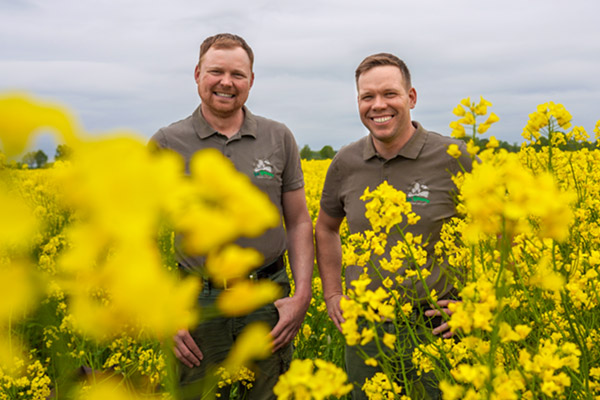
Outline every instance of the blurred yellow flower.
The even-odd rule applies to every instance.
[[[540,289],[556,292],[561,290],[564,288],[566,281],[565,277],[559,272],[554,270],[549,259],[543,257],[538,264],[534,274],[530,278],[528,283],[533,286],[542,288]]]
[[[16,247],[21,248],[29,244],[39,226],[38,220],[31,209],[23,201],[16,196],[11,196],[4,192],[2,183],[0,180],[0,219],[2,222],[0,225],[0,250],[4,250]]]
[[[41,101],[23,93],[13,93],[0,96],[0,140],[3,145],[4,152],[8,157],[12,157],[23,152],[32,139],[33,134],[39,133],[41,129],[48,129],[59,134],[59,141],[73,145],[77,128],[73,118],[67,110],[55,104]]]
[[[281,288],[277,283],[267,280],[252,281],[250,280],[244,280],[234,284],[230,289],[229,287],[220,294],[216,302],[218,308],[224,315],[232,317],[246,315],[258,308],[272,302],[280,297],[282,292]]]
[[[497,139],[493,136],[491,136],[488,143],[486,144],[486,148],[495,148],[499,147],[499,143]]]
[[[7,326],[9,319],[13,324],[26,316],[27,312],[37,305],[37,299],[41,294],[41,288],[37,280],[33,266],[29,265],[24,262],[19,262],[5,263],[0,257],[0,293],[2,293],[0,300],[0,327]]]
[[[183,244],[189,252],[197,254],[205,254],[210,250],[222,245],[233,241],[241,236],[250,237],[255,237],[263,233],[266,229],[275,227],[282,222],[279,213],[266,194],[253,185],[248,177],[238,172],[230,161],[218,151],[213,149],[207,149],[194,154],[190,164],[190,168],[192,184],[196,191],[196,197],[201,199],[202,203],[195,202],[184,205],[179,211],[175,228],[184,233]]]
[[[217,286],[224,286],[228,280],[237,279],[248,276],[250,271],[261,265],[263,258],[262,254],[253,248],[243,248],[235,244],[231,244],[220,249],[210,252],[206,260],[206,269],[212,280]]]
[[[246,326],[235,342],[226,359],[223,363],[223,367],[232,374],[241,369],[241,368],[258,359],[264,359],[271,355],[272,343],[272,339],[270,336],[270,327],[265,322],[255,322]]]
[[[102,378],[104,379],[95,379],[91,385],[83,385],[77,393],[76,400],[138,400],[142,399],[157,400],[161,399],[161,396],[157,395],[138,394],[130,388],[123,384],[120,380],[116,379]]]

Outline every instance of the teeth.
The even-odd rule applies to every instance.
[[[224,93],[220,92],[215,92],[217,96],[231,98],[235,97],[234,96],[233,94]]]
[[[374,121],[378,123],[380,123],[388,121],[393,117],[389,116],[386,116],[384,117],[377,117],[373,118]]]

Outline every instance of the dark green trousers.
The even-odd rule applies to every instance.
[[[275,326],[279,319],[279,315],[275,306],[271,303],[245,316],[232,318],[218,317],[203,321],[194,329],[190,333],[203,353],[204,357],[199,367],[190,368],[180,363],[180,384],[184,399],[211,399],[219,392],[219,399],[228,399],[232,387],[228,386],[219,389],[214,386],[218,380],[213,378],[219,364],[225,360],[233,344],[244,328],[251,323],[257,321],[266,322],[271,328]],[[280,375],[289,369],[291,361],[293,349],[291,344],[281,349],[264,360],[257,360],[251,368],[256,375],[251,389],[247,390],[240,385],[238,394],[244,391],[245,395],[237,398],[258,399],[276,399],[272,389],[278,380]],[[215,300],[222,291],[218,289],[211,288],[210,290],[203,290],[199,298],[200,307],[207,309],[214,307]],[[283,270],[275,274],[271,279],[281,285],[285,296],[289,295],[290,287],[286,272]]]

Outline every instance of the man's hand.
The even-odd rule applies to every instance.
[[[448,304],[458,302],[455,300],[441,300],[436,303],[441,309],[441,311],[437,309],[431,309],[424,312],[424,315],[428,317],[442,316],[444,314],[448,316],[452,315],[452,311],[448,308]],[[449,331],[450,328],[447,322],[443,322],[443,323],[433,329],[432,332],[435,336],[443,333],[442,338],[449,338],[453,336],[455,332]]]
[[[178,331],[174,338],[175,347],[174,348],[174,352],[176,356],[182,363],[190,368],[201,365],[199,364],[203,358],[203,354],[190,334],[188,330],[183,329]]]
[[[325,299],[325,300],[329,317],[330,317],[339,331],[342,332],[341,324],[345,321],[342,310],[341,309],[340,302],[343,296],[342,294],[335,294]]]
[[[278,311],[279,315],[279,321],[272,330],[270,334],[273,339],[273,352],[275,352],[292,341],[302,326],[306,312],[310,304],[310,299],[307,301],[301,299],[295,297],[289,297],[281,298],[275,301],[274,304]]]

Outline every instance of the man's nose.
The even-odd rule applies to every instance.
[[[220,82],[222,86],[231,86],[232,84],[232,82],[231,75],[227,74],[223,74],[223,75]]]
[[[375,109],[383,109],[387,107],[387,105],[382,96],[376,96],[374,100],[372,108]]]

